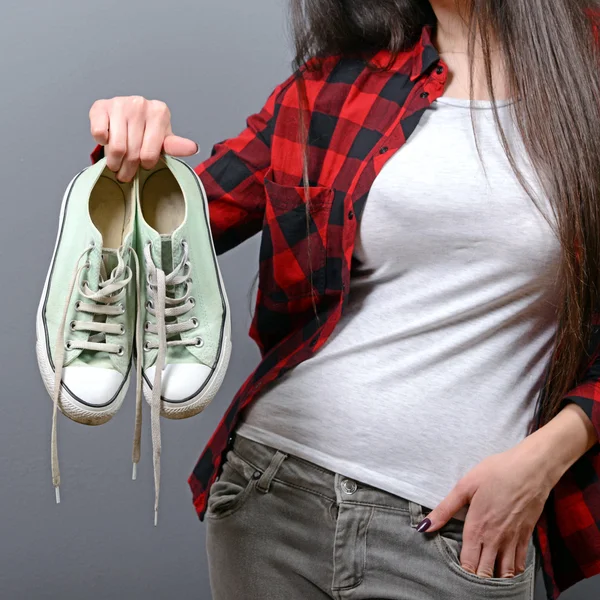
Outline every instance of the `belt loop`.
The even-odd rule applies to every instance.
[[[288,455],[278,450],[277,450],[273,456],[267,468],[257,481],[256,488],[259,492],[266,493],[269,491],[271,482],[275,476],[281,465]]]
[[[422,520],[426,514],[430,511],[418,503],[409,500],[408,502],[409,514],[410,512],[411,527],[416,528]]]

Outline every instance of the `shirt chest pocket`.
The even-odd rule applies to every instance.
[[[328,226],[334,195],[333,188],[318,186],[310,186],[306,195],[304,187],[286,186],[275,182],[270,178],[271,170],[265,178],[266,208],[260,250],[259,288],[264,300],[270,303],[285,303],[288,310],[302,310],[305,303],[307,309],[311,302],[311,290],[318,296],[325,292],[327,281],[326,271]]]

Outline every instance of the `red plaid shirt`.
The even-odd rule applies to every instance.
[[[261,350],[262,360],[238,391],[200,457],[189,479],[199,519],[203,520],[210,486],[217,478],[239,416],[265,385],[317,352],[336,327],[348,298],[351,264],[357,229],[371,185],[387,160],[405,143],[426,108],[444,92],[447,69],[431,42],[431,27],[425,26],[414,48],[401,54],[390,72],[374,73],[360,60],[339,56],[327,57],[322,73],[303,71],[310,107],[309,116],[310,234],[308,240],[298,136],[298,94],[292,76],[275,89],[260,112],[247,118],[247,128],[236,137],[215,144],[210,157],[195,168],[204,185],[209,199],[211,227],[218,254],[228,250],[261,231],[259,286],[255,313],[249,332]],[[600,572],[600,443],[570,467],[551,493],[536,528],[548,597],[553,599],[574,583]],[[594,316],[593,352],[580,385],[570,391],[563,401],[578,403],[585,411],[600,434],[600,314]],[[387,51],[380,51],[372,61],[382,66],[391,57]]]

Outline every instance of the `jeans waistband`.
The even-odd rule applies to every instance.
[[[287,484],[325,497],[333,501],[340,500],[352,503],[373,505],[408,512],[413,512],[421,506],[406,499],[373,487],[352,478],[346,477],[342,473],[338,474],[304,459],[284,452],[286,458],[278,465],[277,472],[273,475],[273,479]],[[269,467],[274,456],[279,449],[269,446],[234,433],[232,448],[235,453],[254,468],[263,472]]]

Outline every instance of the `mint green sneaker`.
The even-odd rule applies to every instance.
[[[81,171],[69,184],[62,203],[57,240],[37,311],[36,328],[36,350],[39,369],[45,386],[53,401],[52,436],[52,474],[58,503],[60,479],[56,435],[57,410],[76,422],[91,425],[100,425],[111,419],[121,406],[129,385],[136,314],[136,280],[130,265],[137,260],[134,249],[135,211],[134,185],[119,183],[103,159],[96,164]]]
[[[173,419],[182,419],[198,414],[211,402],[221,385],[228,366],[231,349],[231,324],[229,306],[216,255],[210,230],[207,198],[202,183],[194,171],[185,162],[164,154],[153,170],[140,169],[135,180],[137,204],[137,248],[143,280],[140,285],[140,302],[144,335],[142,355],[136,358],[142,361],[143,391],[151,409],[152,432],[156,495],[155,504],[155,520],[158,505],[160,438],[160,415]]]

